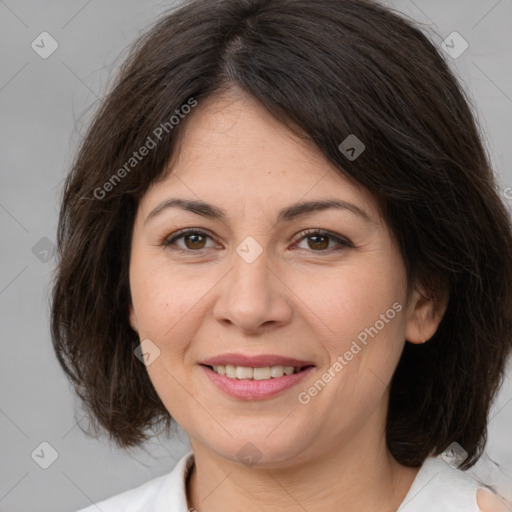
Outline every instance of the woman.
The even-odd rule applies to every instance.
[[[505,502],[463,472],[477,461],[485,445],[489,407],[501,383],[512,342],[512,232],[476,124],[463,92],[435,47],[412,24],[375,2],[356,0],[196,0],[165,16],[137,42],[90,128],[66,183],[59,227],[60,260],[53,291],[52,332],[58,359],[93,417],[120,447],[135,447],[150,436],[149,426],[179,424],[188,434],[192,449],[170,473],[96,505],[103,511],[330,510],[358,511],[507,510]]]

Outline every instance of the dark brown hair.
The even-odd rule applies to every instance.
[[[392,381],[387,426],[387,447],[401,464],[418,467],[429,454],[439,454],[455,441],[469,453],[462,470],[474,465],[486,443],[488,411],[502,382],[506,360],[512,346],[512,240],[510,220],[500,197],[469,100],[435,46],[413,22],[375,2],[354,0],[193,0],[166,14],[133,45],[116,81],[93,120],[66,181],[58,229],[59,262],[53,285],[51,329],[56,356],[95,421],[122,447],[136,446],[148,437],[148,427],[174,424],[151,384],[145,367],[133,354],[140,341],[128,322],[130,295],[128,274],[132,229],[139,200],[152,182],[162,178],[179,136],[191,116],[181,116],[183,106],[239,85],[283,124],[314,143],[343,174],[373,193],[400,249],[406,267],[409,289],[420,282],[435,296],[441,285],[450,291],[447,310],[435,335],[425,345],[406,344]],[[338,146],[352,133],[367,146],[356,160],[347,159]],[[134,151],[148,144],[149,137],[156,143],[143,158],[126,166]],[[173,115],[181,117],[177,125],[169,121]]]

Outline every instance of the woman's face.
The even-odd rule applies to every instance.
[[[134,225],[130,267],[131,296],[130,323],[139,333],[150,378],[165,407],[191,438],[191,442],[233,461],[253,459],[261,464],[284,465],[336,449],[373,450],[383,439],[389,383],[407,338],[415,343],[432,335],[427,326],[423,333],[414,296],[407,305],[404,264],[372,196],[343,177],[314,147],[303,144],[249,97],[236,89],[230,98],[211,98],[199,103],[188,123],[178,157],[168,178],[152,186],[141,200]],[[176,205],[163,207],[169,199],[206,203],[194,212]],[[337,201],[342,206],[326,208],[302,208],[296,205],[318,201]],[[211,366],[230,366],[224,376],[205,366],[209,361]],[[308,368],[288,376],[286,366]],[[178,235],[186,227],[191,233]]]

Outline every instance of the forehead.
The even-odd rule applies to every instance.
[[[241,198],[246,205],[257,207],[264,205],[295,203],[300,200],[335,198],[353,202],[377,218],[378,214],[377,204],[371,193],[337,169],[309,139],[299,137],[287,127],[274,118],[267,110],[246,92],[236,87],[226,93],[210,97],[200,102],[187,121],[173,156],[169,162],[166,177],[149,188],[144,203],[162,200],[171,193],[222,204],[225,209],[240,203]]]

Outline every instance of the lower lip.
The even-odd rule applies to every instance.
[[[285,390],[289,389],[298,383],[308,375],[315,367],[311,366],[298,373],[275,378],[261,380],[239,379],[230,378],[219,374],[206,366],[200,365],[208,377],[220,390],[233,397],[245,400],[261,400],[273,397]]]

